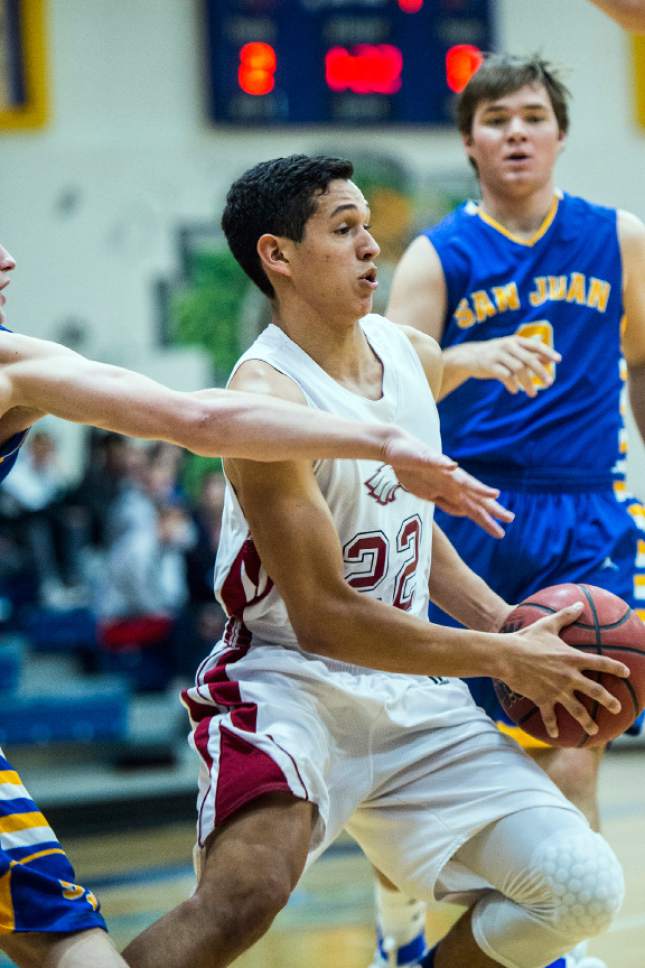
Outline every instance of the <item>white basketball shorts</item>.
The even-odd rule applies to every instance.
[[[316,858],[346,826],[374,864],[401,888],[414,896],[432,897],[437,875],[460,846],[493,821],[530,806],[553,806],[576,811],[545,775],[474,703],[461,680],[390,674],[343,664],[280,646],[251,642],[250,636],[233,647],[220,642],[198,670],[195,687],[182,694],[192,723],[191,744],[200,758],[197,846],[202,848],[210,833],[246,804],[266,793],[282,791],[316,805],[317,820],[310,850],[310,861]]]

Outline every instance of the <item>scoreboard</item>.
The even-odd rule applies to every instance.
[[[336,125],[433,124],[452,123],[452,101],[481,62],[482,52],[493,49],[492,0],[206,0],[210,116],[217,123],[245,126],[332,124]]]

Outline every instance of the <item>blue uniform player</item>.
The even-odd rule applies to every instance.
[[[626,437],[622,421],[628,393],[640,435],[645,438],[645,229],[637,218],[555,190],[554,167],[568,130],[567,91],[553,71],[541,61],[497,56],[488,58],[460,96],[458,120],[466,151],[481,184],[481,201],[468,203],[413,241],[396,272],[387,315],[400,323],[413,325],[438,339],[443,349],[444,373],[440,410],[443,446],[466,468],[500,489],[502,502],[517,514],[504,539],[498,542],[438,513],[436,518],[464,559],[507,601],[518,601],[538,588],[568,580],[602,585],[625,599],[645,618],[645,511],[625,490]],[[529,750],[570,798],[597,824],[596,787],[599,750],[553,750],[509,726],[488,679],[470,681],[476,700]],[[383,932],[399,936],[399,949],[414,929],[395,896],[380,890]],[[593,968],[603,964],[578,953],[568,963]],[[454,624],[452,618],[431,607],[430,620]],[[388,964],[384,952],[374,964]],[[388,909],[394,911],[388,933]]]
[[[105,926],[95,894],[76,883],[74,871],[54,832],[22,783],[21,778],[0,750],[0,945],[21,965],[41,964],[47,956],[56,968],[80,968],[91,963],[108,968],[126,965],[104,934]],[[0,443],[0,482],[6,478],[14,465],[28,430],[23,428]],[[0,323],[0,330],[7,331]]]

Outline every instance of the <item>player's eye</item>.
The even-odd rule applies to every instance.
[[[344,235],[348,233],[350,229],[350,225],[344,224],[334,230],[336,235],[337,234]]]

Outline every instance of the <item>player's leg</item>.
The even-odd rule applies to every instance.
[[[605,747],[596,747],[591,749],[572,749],[538,748],[527,750],[534,760],[550,777],[567,798],[578,807],[588,820],[592,828],[597,831],[601,828],[597,797],[599,771]]]
[[[402,786],[357,812],[348,826],[372,862],[409,896],[431,899],[437,883],[437,897],[470,903],[477,898],[471,921],[463,918],[429,958],[411,964],[432,964],[435,956],[437,968],[467,964],[471,968],[485,968],[494,963],[510,968],[541,968],[563,955],[583,938],[604,930],[621,900],[622,882],[620,868],[607,844],[565,800],[545,775],[497,732],[493,737],[447,746],[445,759],[438,766],[436,755],[428,763],[428,774],[417,774],[410,784],[403,775]],[[490,824],[484,821],[492,809],[501,811]]]
[[[45,965],[49,968],[79,968],[91,964],[99,968],[117,968],[126,964],[115,950],[106,933],[98,902],[92,892],[75,883],[74,871],[53,831],[24,786],[19,776],[0,752],[0,829],[2,833],[2,848],[0,852],[0,947],[22,968]]]
[[[212,834],[206,846],[198,884],[195,894],[138,936],[123,952],[131,968],[224,968],[263,935],[287,901],[305,865],[315,822],[315,809],[311,803],[296,799],[289,794],[278,793],[259,798],[234,815]]]
[[[383,968],[381,966],[415,964],[427,951],[425,928],[427,909],[426,902],[419,898],[409,897],[398,890],[396,886],[379,871],[374,870],[375,879],[376,947],[370,968]]]
[[[0,939],[0,946],[20,968],[100,968],[126,968],[127,963],[117,952],[106,933],[98,928],[85,931],[62,935],[32,934],[16,934]]]
[[[426,964],[444,968],[459,963],[468,952],[466,963],[476,968],[499,964],[512,968],[537,968],[552,963],[579,940],[605,931],[622,902],[623,890],[622,872],[611,850],[601,836],[593,832],[574,813],[546,808],[529,808],[501,819],[483,830],[459,849],[438,880],[438,893],[444,896],[456,895],[473,874],[482,881],[479,899],[436,948],[434,961],[427,959]]]

